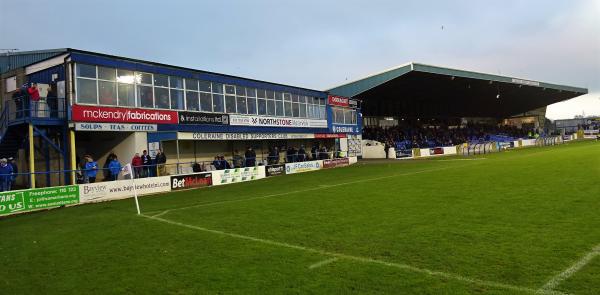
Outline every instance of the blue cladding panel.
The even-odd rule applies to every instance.
[[[60,81],[65,80],[65,70],[64,65],[60,65],[44,70],[29,75],[29,82],[34,82],[39,83],[48,84],[52,82],[52,75],[54,74],[58,74],[58,78],[54,81]]]
[[[162,74],[209,81],[227,84],[231,84],[277,91],[287,92],[304,95],[326,98],[325,92],[294,87],[258,81],[206,72],[196,71],[177,68],[173,68],[145,63],[94,55],[78,53],[72,53],[71,57],[73,61],[77,62],[125,69],[139,71]]]

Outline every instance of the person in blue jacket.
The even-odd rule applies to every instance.
[[[122,167],[116,155],[112,158],[114,159],[109,163],[108,167],[111,174],[111,180],[117,180],[120,172],[122,169]]]
[[[12,188],[10,188],[10,183],[12,179],[13,175],[11,174],[13,173],[12,166],[7,163],[7,159],[3,158],[4,159],[0,159],[0,192],[8,191]]]
[[[87,181],[87,183],[94,183],[96,179],[98,168],[97,162],[93,161],[93,159],[90,155],[86,155],[85,158],[86,161],[85,166],[85,174]]]

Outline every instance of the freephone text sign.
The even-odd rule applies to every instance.
[[[79,187],[76,185],[70,185],[70,186],[23,190],[0,193],[0,215],[12,214],[16,213],[56,207],[67,205],[79,204]]]
[[[72,121],[79,122],[97,122],[120,123],[136,123],[159,124],[178,124],[178,115],[176,111],[164,110],[139,109],[133,108],[103,107],[98,106],[76,105],[72,105]]]

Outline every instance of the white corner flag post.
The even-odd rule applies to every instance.
[[[129,175],[132,183],[133,190],[137,213],[139,216],[141,214],[140,209],[137,193],[137,191],[135,183],[135,179],[131,164],[132,163],[128,163],[122,170],[124,176]]]

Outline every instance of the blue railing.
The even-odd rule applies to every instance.
[[[42,98],[38,101],[31,101],[27,98],[16,100],[12,98],[5,100],[3,111],[3,116],[5,116],[7,123],[30,119],[57,119],[64,120],[66,117],[66,107],[64,98],[49,97],[45,98]]]

